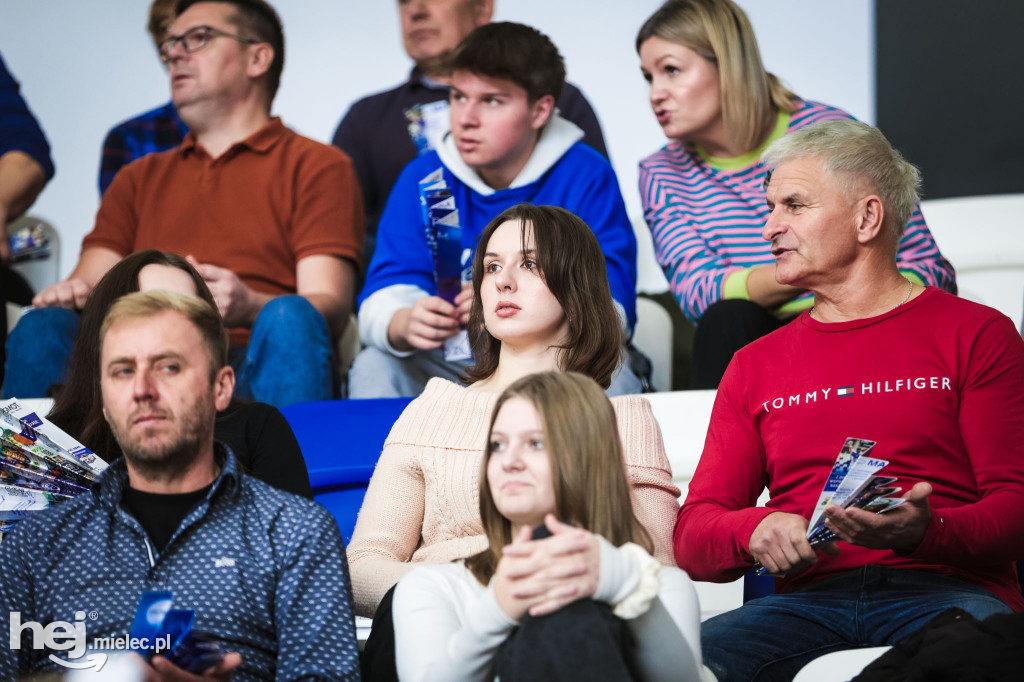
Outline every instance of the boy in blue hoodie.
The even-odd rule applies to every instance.
[[[430,378],[438,376],[457,381],[461,371],[471,360],[445,360],[443,345],[467,323],[473,292],[468,287],[451,303],[437,296],[433,258],[423,223],[418,183],[439,170],[457,208],[463,239],[463,266],[469,265],[477,237],[490,220],[512,205],[523,202],[559,206],[578,214],[596,234],[606,258],[610,287],[625,330],[630,333],[635,322],[636,243],[613,169],[602,155],[581,142],[582,130],[559,116],[554,104],[564,87],[565,67],[557,49],[546,36],[527,26],[507,22],[483,25],[468,35],[451,54],[451,128],[436,149],[407,164],[391,193],[379,225],[376,249],[358,302],[360,338],[367,347],[357,357],[349,373],[349,395],[353,398],[417,396]],[[610,394],[639,392],[639,382],[627,367],[614,377]]]

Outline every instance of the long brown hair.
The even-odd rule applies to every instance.
[[[516,222],[522,226],[521,247],[525,254],[532,234],[537,262],[547,287],[559,303],[565,315],[568,329],[566,338],[559,348],[558,365],[561,370],[584,373],[606,389],[610,384],[612,375],[619,365],[625,339],[610,291],[605,260],[597,238],[583,220],[563,208],[552,206],[539,206],[523,203],[508,208],[490,222],[479,237],[472,267],[474,297],[468,330],[476,363],[466,371],[466,380],[470,383],[486,379],[497,370],[502,342],[485,330],[481,293],[486,248],[493,232],[506,222]]]
[[[80,317],[77,337],[66,382],[58,393],[48,419],[110,463],[121,455],[121,450],[102,413],[102,399],[99,377],[100,355],[100,330],[103,320],[112,304],[120,297],[139,290],[138,275],[143,268],[152,264],[176,267],[190,275],[195,285],[198,297],[217,309],[213,296],[199,273],[182,257],[176,254],[147,249],[128,256],[111,268],[90,293]]]
[[[481,471],[479,495],[481,518],[489,546],[486,550],[466,560],[466,565],[482,584],[487,584],[497,568],[503,547],[512,541],[512,524],[497,510],[487,477],[488,462],[491,455],[491,434],[499,411],[508,400],[518,397],[526,399],[537,410],[544,433],[544,446],[549,458],[555,503],[554,514],[560,521],[580,527],[603,537],[616,546],[633,541],[653,553],[653,542],[633,512],[622,447],[613,407],[601,388],[592,379],[578,373],[544,372],[525,376],[507,387],[498,399],[492,413]]]
[[[752,151],[765,141],[773,129],[780,111],[793,112],[797,96],[785,87],[776,76],[765,70],[753,29],[744,11],[731,0],[668,0],[645,21],[636,38],[636,47],[638,54],[642,44],[651,37],[657,37],[689,48],[716,66],[719,74],[723,121],[730,138],[746,152]]]

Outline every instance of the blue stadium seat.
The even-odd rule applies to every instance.
[[[768,574],[762,575],[757,575],[755,568],[751,568],[743,577],[744,582],[743,587],[743,602],[767,596],[775,593],[774,577]]]
[[[346,546],[350,540],[365,492],[386,438],[392,426],[405,407],[411,402],[410,398],[326,401],[292,405],[281,409],[295,434],[306,462],[314,498],[332,514],[337,522]]]

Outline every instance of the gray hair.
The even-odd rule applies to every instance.
[[[840,120],[818,123],[785,135],[771,144],[762,155],[763,165],[773,169],[784,163],[806,157],[820,157],[824,169],[839,182],[848,197],[861,181],[867,182],[881,198],[884,208],[884,226],[898,243],[919,198],[918,191],[921,185],[921,174],[917,168],[904,159],[877,128],[855,120]]]

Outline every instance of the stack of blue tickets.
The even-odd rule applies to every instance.
[[[0,533],[8,532],[18,520],[88,490],[93,481],[108,466],[103,460],[52,423],[41,417],[16,399],[0,402]]]
[[[471,249],[463,246],[463,232],[455,199],[444,178],[443,170],[439,168],[418,182],[421,213],[426,240],[432,254],[434,265],[434,281],[438,297],[453,305],[465,285],[472,280]],[[450,362],[471,360],[473,356],[467,331],[464,326],[457,333],[444,340],[444,360]]]
[[[454,303],[455,298],[462,289],[463,275],[463,236],[455,200],[443,177],[443,173],[439,168],[418,182],[423,223],[427,242],[431,249],[434,261],[434,278],[439,296],[450,303]]]
[[[169,662],[188,672],[199,674],[216,665],[224,658],[225,653],[219,642],[210,635],[192,629],[195,619],[195,610],[173,609],[173,593],[164,591],[143,593],[138,604],[132,627],[128,638],[129,648],[148,660],[155,655],[165,656]]]

